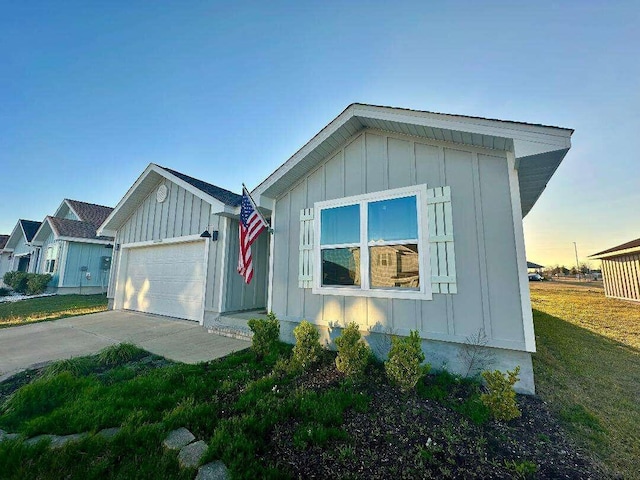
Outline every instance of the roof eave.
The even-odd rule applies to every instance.
[[[632,248],[618,250],[606,253],[597,253],[589,256],[588,258],[597,259],[606,259],[619,256],[622,256],[635,253],[640,253],[640,246],[630,247]]]

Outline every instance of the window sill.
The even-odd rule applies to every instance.
[[[416,291],[414,290],[408,291],[377,289],[367,290],[363,290],[346,286],[346,287],[314,287],[312,289],[312,294],[325,295],[330,295],[356,297],[379,298],[404,299],[411,300],[432,300],[432,291]]]

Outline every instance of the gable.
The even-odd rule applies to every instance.
[[[233,193],[215,186],[180,173],[151,163],[130,188],[112,212],[104,221],[98,230],[98,235],[114,235],[125,223],[163,180],[167,180],[219,210],[226,207],[225,201],[230,201],[234,207],[237,203]]]
[[[350,138],[364,131],[378,131],[387,134],[400,134],[437,142],[453,148],[475,147],[493,151],[499,154],[509,153],[514,156],[519,174],[521,209],[523,217],[531,209],[570,147],[571,129],[506,121],[369,105],[352,104],[258,186],[253,192],[255,198],[265,197],[275,199],[316,168],[319,162],[345,146]]]
[[[155,240],[200,234],[208,228],[211,209],[210,204],[179,185],[167,179],[161,179],[154,186],[147,195],[137,206],[129,217],[118,229],[117,238],[118,243],[130,243]],[[162,202],[158,201],[157,194],[160,185],[166,187],[166,197]]]

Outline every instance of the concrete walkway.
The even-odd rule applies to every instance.
[[[98,313],[15,327],[0,329],[0,382],[18,372],[33,366],[52,361],[93,354],[108,346],[125,342],[134,344],[148,351],[175,361],[193,364],[218,358],[250,346],[250,342],[207,333],[206,329],[194,322],[128,311],[107,311]]]

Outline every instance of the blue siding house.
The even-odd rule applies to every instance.
[[[40,273],[49,273],[53,277],[49,285],[50,291],[61,294],[69,294],[74,293],[89,294],[106,292],[113,248],[113,238],[96,235],[96,229],[111,214],[112,208],[73,200],[65,199],[53,215],[45,218],[35,235],[31,243],[39,252],[37,265],[34,270]]]
[[[41,222],[21,219],[17,223],[12,232],[4,242],[0,244],[0,284],[5,273],[9,271],[13,271],[34,272],[38,259],[38,249],[32,246],[31,242],[35,234],[41,225]]]

